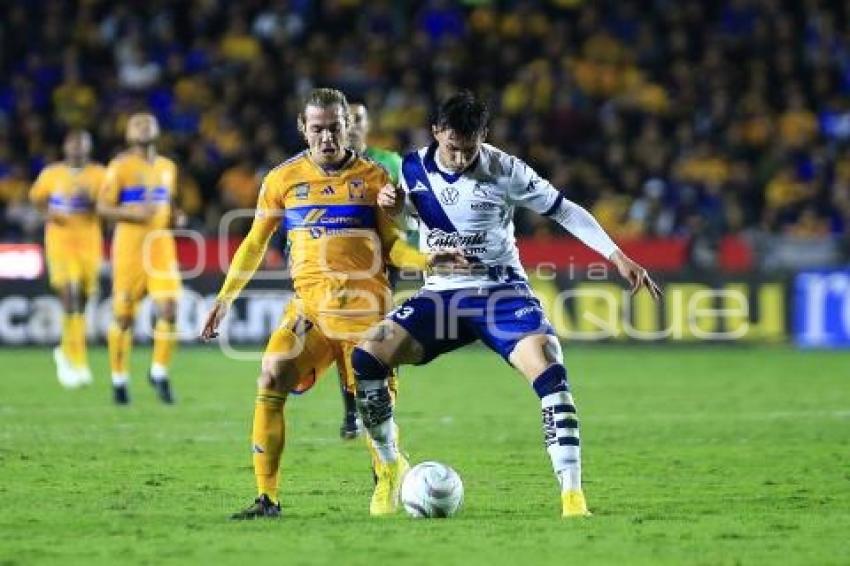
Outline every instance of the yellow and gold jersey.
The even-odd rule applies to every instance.
[[[31,201],[40,205],[46,205],[49,214],[61,216],[61,220],[49,221],[45,228],[45,249],[51,283],[55,288],[61,288],[68,284],[82,284],[88,294],[93,293],[97,287],[97,281],[102,255],[102,235],[99,221],[94,211],[97,193],[105,177],[105,168],[98,163],[90,163],[81,168],[73,168],[64,163],[55,163],[45,168],[38,176],[30,192]]]
[[[156,205],[157,211],[151,220],[146,224],[119,223],[116,232],[125,231],[143,236],[151,230],[167,229],[170,225],[172,200],[175,192],[176,166],[172,160],[162,156],[157,156],[151,161],[135,153],[127,152],[116,157],[109,163],[106,173],[106,178],[99,195],[100,200],[110,205],[131,206],[139,206],[146,203]]]
[[[251,277],[272,234],[279,228],[285,231],[289,250],[290,268],[297,296],[312,313],[322,316],[363,317],[362,322],[370,325],[390,308],[389,286],[385,270],[386,261],[405,268],[425,269],[428,260],[405,243],[402,235],[390,218],[377,207],[377,193],[389,181],[386,171],[374,162],[355,154],[351,155],[347,164],[338,171],[327,172],[313,162],[306,151],[270,171],[263,182],[251,231],[234,259],[220,295],[224,300],[232,300]]]
[[[81,168],[74,168],[63,162],[59,162],[50,165],[42,170],[32,187],[30,194],[31,201],[38,204],[46,203],[48,212],[59,213],[66,217],[62,224],[50,222],[47,227],[47,231],[55,231],[63,236],[72,233],[84,233],[99,232],[99,222],[94,210],[98,192],[105,178],[105,169],[101,164],[89,163]]]

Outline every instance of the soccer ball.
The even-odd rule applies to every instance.
[[[409,515],[416,518],[444,518],[452,516],[457,513],[463,501],[464,490],[461,478],[454,469],[441,463],[432,461],[426,461],[415,466],[408,471],[403,480],[401,491],[402,504]]]

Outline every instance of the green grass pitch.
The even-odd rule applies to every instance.
[[[415,461],[438,459],[458,469],[467,489],[462,514],[450,520],[370,519],[367,512],[371,480],[365,447],[358,441],[345,443],[337,438],[341,410],[334,377],[324,379],[313,391],[290,402],[282,493],[285,517],[278,522],[233,523],[225,517],[255,497],[248,440],[257,363],[229,361],[217,349],[186,348],[178,352],[173,371],[178,406],[160,407],[143,377],[150,351],[138,347],[134,353],[133,405],[127,408],[112,407],[103,349],[92,352],[97,384],[83,391],[63,391],[54,378],[50,353],[45,349],[3,349],[0,360],[0,564],[72,563],[355,564],[850,564],[850,357],[846,353],[798,352],[786,347],[748,348],[591,347],[567,345],[567,362],[582,421],[586,494],[595,516],[585,520],[560,521],[558,493],[542,443],[538,403],[530,388],[495,355],[472,347],[423,367],[404,369],[398,414],[403,446]]]

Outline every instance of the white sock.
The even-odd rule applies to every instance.
[[[392,412],[392,403],[388,388],[387,380],[358,380],[356,402],[365,427],[380,460],[385,463],[395,462],[399,457],[396,429]]]
[[[392,418],[368,429],[369,435],[380,460],[385,463],[395,462],[398,458],[399,453],[397,444],[396,433],[396,427]]]
[[[161,381],[167,379],[168,375],[168,368],[161,364],[156,363],[152,363],[150,370],[150,374],[151,378],[155,381]]]
[[[111,377],[113,386],[124,386],[128,383],[129,379],[128,374],[122,373],[113,373]]]
[[[581,490],[581,465],[578,421],[575,407],[571,394],[565,391],[559,391],[547,395],[541,399],[545,444],[555,473],[562,491],[575,490]]]
[[[562,492],[570,491],[581,490],[581,468],[579,463],[574,465],[571,465],[566,469],[557,474],[558,479]]]

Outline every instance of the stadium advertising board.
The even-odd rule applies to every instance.
[[[793,293],[793,333],[796,344],[805,347],[850,347],[850,270],[822,270],[801,272],[794,278]]]
[[[736,278],[713,280],[695,278],[665,281],[663,299],[655,304],[645,292],[633,297],[619,283],[608,280],[575,280],[562,274],[552,277],[532,277],[531,283],[559,337],[569,341],[700,342],[779,342],[787,340],[789,335],[788,286],[783,279]],[[0,297],[0,345],[55,344],[61,332],[61,304],[43,282],[3,281]],[[246,290],[227,319],[227,335],[232,344],[262,344],[277,324],[291,291],[271,281],[261,281]],[[833,340],[850,341],[846,310],[850,302],[846,297],[850,284],[850,274],[843,273],[847,284],[844,297],[844,318],[841,327],[832,307],[829,316],[816,317],[815,300],[819,296],[825,307],[839,303],[835,291],[840,285],[832,280],[829,293],[818,295],[818,286],[804,282],[805,300],[800,299],[800,281],[798,277],[793,307],[806,309],[802,315],[798,312],[795,321],[805,320],[803,327],[816,338],[815,325],[822,321]],[[194,341],[220,282],[220,277],[200,276],[186,282],[178,313],[177,327],[183,342]],[[111,302],[107,296],[92,300],[87,311],[90,340],[104,341],[111,317]],[[154,306],[147,299],[140,307],[136,323],[136,339],[143,342],[150,340]],[[408,284],[398,294],[398,300],[415,291],[416,286]],[[100,288],[108,289],[109,285],[104,281]]]

